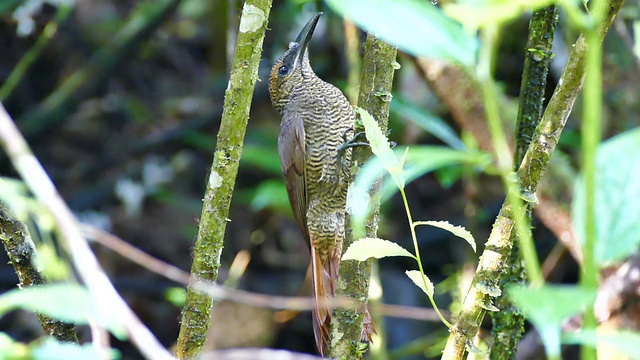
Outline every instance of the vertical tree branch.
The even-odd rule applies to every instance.
[[[534,11],[529,27],[529,36],[525,56],[524,68],[520,92],[520,100],[517,121],[515,145],[514,168],[517,170],[532,139],[535,129],[539,123],[542,116],[544,95],[546,87],[549,64],[552,57],[551,49],[555,33],[555,27],[558,16],[558,10],[556,4]],[[492,335],[494,341],[491,350],[491,359],[509,359],[514,358],[520,338],[524,330],[524,317],[510,302],[504,293],[497,300],[495,304],[499,311],[490,313],[493,322]],[[516,232],[512,232],[510,241],[513,245],[500,280],[500,288],[504,289],[506,284],[524,283],[526,274],[517,243]],[[530,216],[525,220],[530,227]]]
[[[199,229],[194,249],[194,257],[191,273],[195,282],[199,279],[215,282],[217,278],[225,231],[229,209],[239,165],[254,87],[257,77],[264,36],[272,0],[247,0],[243,7],[235,53],[228,88],[225,95],[224,107],[212,165],[205,193]],[[194,283],[187,288],[187,298],[182,313],[182,320],[178,342],[177,355],[180,359],[197,357],[201,353],[210,323],[210,316],[212,305],[212,299],[194,288]]]
[[[486,312],[487,304],[491,304],[491,297],[495,297],[499,292],[497,277],[503,270],[512,245],[509,241],[514,227],[513,213],[505,201],[495,222],[481,258],[473,281],[464,301],[456,323],[452,329],[442,359],[462,359],[468,346],[475,335]],[[539,124],[531,143],[517,172],[519,182],[523,193],[533,194],[539,181],[546,169],[549,159],[559,140],[562,131],[582,86],[585,72],[584,63],[587,47],[585,38],[581,35],[576,42],[570,55],[568,63]],[[624,0],[610,0],[607,15],[599,27],[600,42],[611,25]]]
[[[42,285],[47,283],[47,281],[34,265],[35,248],[27,228],[23,223],[13,217],[6,205],[0,202],[0,237],[11,264],[14,268],[19,280],[18,288],[22,288],[35,285]],[[74,324],[65,323],[40,314],[36,314],[40,324],[45,333],[59,341],[78,343]]]
[[[362,302],[362,306],[357,309],[337,309],[334,313],[331,329],[330,356],[336,358],[356,359],[362,357],[362,350],[360,344],[362,332],[362,326],[366,310],[372,263],[372,259],[362,262],[353,260],[341,262],[339,277],[336,290],[336,296],[344,295]],[[383,132],[387,131],[389,109],[394,72],[398,67],[396,60],[397,49],[369,33],[365,43],[365,49],[360,82],[360,91],[358,99],[358,105],[369,112],[377,121]],[[374,210],[366,222],[364,234],[355,234],[349,229],[346,234],[343,247],[345,251],[353,241],[362,237],[377,237],[379,210],[379,195],[380,183],[378,182],[370,191],[371,200],[376,202]],[[352,174],[354,178],[364,163],[371,157],[371,150],[367,147],[358,147],[353,150],[352,163]],[[356,132],[365,131],[361,126],[356,128]],[[347,222],[350,223],[350,219],[347,213]]]

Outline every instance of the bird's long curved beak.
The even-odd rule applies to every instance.
[[[304,54],[313,35],[316,26],[320,17],[324,13],[319,12],[310,19],[303,28],[294,42],[300,45],[297,47],[296,62],[297,64],[301,64]]]

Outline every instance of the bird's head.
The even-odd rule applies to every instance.
[[[307,52],[307,48],[321,14],[321,11],[308,21],[299,34],[295,41],[291,42],[288,49],[275,63],[270,73],[269,90],[272,102],[277,111],[281,111],[284,106],[287,102],[294,88],[303,82],[305,76],[313,73],[309,63]]]

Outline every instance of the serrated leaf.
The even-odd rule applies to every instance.
[[[373,153],[379,160],[383,166],[391,176],[398,188],[404,188],[405,182],[403,171],[403,164],[391,148],[390,144],[386,136],[381,130],[378,124],[375,120],[365,109],[357,108],[358,111],[362,120],[366,135]]]
[[[351,20],[363,29],[413,55],[452,60],[467,65],[473,65],[475,61],[478,42],[475,38],[466,33],[461,25],[444,14],[438,7],[434,6],[427,1],[415,0],[326,0],[327,4],[337,13]]]
[[[425,275],[424,280],[420,271],[414,270],[407,270],[406,274],[413,282],[417,286],[425,292],[429,298],[432,298],[434,293],[434,286],[430,279]],[[426,283],[426,289],[425,286],[425,281]]]
[[[463,239],[470,244],[474,252],[476,251],[476,244],[475,240],[470,232],[461,226],[457,226],[453,225],[446,221],[420,221],[414,223],[416,226],[423,225],[433,226],[448,231],[454,235]]]
[[[407,153],[405,147],[398,147],[394,149],[395,156],[399,158],[406,153],[403,169],[404,179],[409,182],[429,172],[446,167],[464,165],[469,170],[475,167],[479,169],[491,163],[491,158],[488,154],[476,151],[460,151],[442,146],[413,146]],[[358,174],[355,181],[355,185],[361,192],[369,189],[387,172],[378,157],[371,157]],[[353,203],[352,209],[357,210],[352,212],[352,221],[355,228],[362,228],[364,221],[372,209],[372,202]],[[384,179],[380,195],[380,201],[384,202],[397,192],[398,188],[394,182]]]
[[[353,260],[364,261],[372,257],[378,259],[386,257],[392,257],[401,256],[413,258],[415,259],[415,256],[399,245],[393,242],[377,238],[363,238],[353,242],[345,252],[342,257],[342,260]]]

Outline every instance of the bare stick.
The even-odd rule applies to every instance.
[[[146,357],[150,359],[173,359],[150,331],[137,317],[117,292],[107,277],[80,231],[77,220],[60,195],[26,142],[2,104],[0,102],[0,143],[10,159],[15,168],[36,198],[46,206],[55,219],[58,229],[62,235],[60,239],[63,246],[68,253],[80,277],[102,309],[109,312],[126,330],[131,340],[142,353]]]

